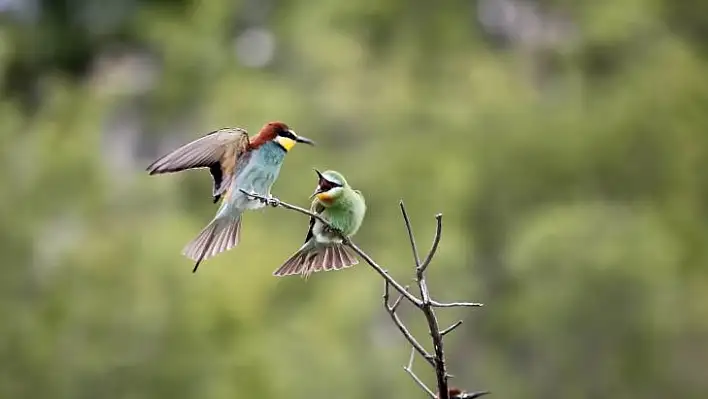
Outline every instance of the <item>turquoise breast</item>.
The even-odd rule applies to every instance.
[[[254,151],[244,169],[237,175],[236,182],[237,187],[264,195],[268,193],[269,189],[277,178],[285,156],[286,151],[275,142],[268,142]]]

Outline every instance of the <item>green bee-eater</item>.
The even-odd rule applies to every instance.
[[[243,194],[240,189],[269,197],[271,187],[277,178],[286,153],[298,142],[314,145],[313,140],[297,135],[283,122],[269,122],[258,133],[250,139],[246,130],[241,128],[224,128],[210,133],[179,148],[157,160],[146,169],[152,174],[168,173],[197,168],[209,168],[213,181],[213,197],[215,202],[223,198],[214,218],[193,241],[187,244],[183,251],[184,255],[196,261],[193,269],[194,273],[202,261],[234,247],[240,242],[241,215],[246,210],[262,208],[265,204],[261,201]]]
[[[276,276],[283,276],[299,274],[306,278],[313,272],[334,270],[338,270],[355,265],[359,262],[352,250],[344,245],[339,234],[315,218],[311,217],[309,226],[304,245],[272,274]],[[321,173],[315,169],[319,179],[317,187],[311,198],[314,197],[310,210],[324,218],[337,230],[346,237],[352,237],[360,227],[366,212],[366,204],[361,191],[352,189],[341,174],[332,170]]]

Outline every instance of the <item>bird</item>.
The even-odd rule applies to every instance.
[[[314,217],[310,217],[309,225],[304,244],[272,274],[279,277],[299,274],[307,279],[312,272],[338,270],[356,265],[359,262],[352,250],[344,244],[342,237],[350,238],[359,230],[366,212],[366,204],[362,192],[352,188],[341,173],[331,170],[321,172],[315,169],[318,177],[317,188],[309,198],[314,198],[311,204],[310,211],[320,216],[331,224],[332,229]]]
[[[490,393],[489,391],[483,391],[475,392],[471,393],[463,391],[458,388],[454,387],[450,387],[448,390],[448,397],[451,399],[472,399],[481,397]],[[436,398],[440,398],[440,394],[438,393]]]
[[[266,202],[244,194],[241,190],[271,198],[270,190],[278,176],[285,156],[298,142],[314,146],[315,142],[308,138],[298,135],[284,122],[273,121],[265,124],[256,135],[250,138],[246,129],[229,127],[216,130],[182,146],[159,158],[146,168],[150,175],[178,172],[189,169],[208,168],[213,180],[212,203],[221,202],[215,216],[196,238],[187,244],[182,251],[183,255],[195,261],[193,272],[196,272],[202,261],[233,248],[240,242],[240,237],[242,214],[245,210],[252,210],[264,207]]]

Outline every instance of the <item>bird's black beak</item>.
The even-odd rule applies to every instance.
[[[316,195],[321,193],[324,192],[324,191],[320,185],[318,185],[316,189],[310,197],[310,199],[313,199]]]
[[[318,182],[318,184],[316,189],[310,197],[310,199],[314,198],[316,195],[322,192],[323,192],[322,187]],[[316,169],[313,168],[313,169],[317,174],[320,181],[323,180],[324,180],[324,178],[320,171]]]
[[[296,141],[300,143],[304,143],[313,146],[317,145],[316,144],[314,141],[308,138],[302,136],[298,136],[296,140]]]
[[[290,130],[290,132],[294,137],[296,142],[301,143],[302,143],[314,146],[316,145],[314,141],[306,137],[297,135],[294,131]]]

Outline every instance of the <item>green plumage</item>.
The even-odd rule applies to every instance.
[[[310,224],[304,245],[294,254],[278,269],[273,274],[277,276],[283,276],[299,274],[306,278],[313,272],[334,270],[338,270],[356,265],[358,261],[352,250],[344,245],[338,232],[348,238],[353,236],[359,230],[366,212],[366,204],[361,191],[352,189],[340,173],[333,171],[327,171],[323,173],[317,172],[320,179],[318,184],[310,210],[321,216],[331,224],[335,231],[314,218],[310,218]]]

